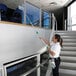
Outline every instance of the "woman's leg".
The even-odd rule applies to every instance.
[[[53,76],[59,76],[59,68],[60,62],[60,58],[56,59],[54,59],[55,63],[55,67],[56,66],[53,70],[52,68],[53,74]]]

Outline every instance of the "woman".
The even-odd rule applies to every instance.
[[[51,48],[48,48],[48,51],[50,55],[50,59],[54,60],[55,64],[55,66],[56,67],[52,68],[53,76],[59,76],[59,72],[60,58],[60,54],[63,40],[62,39],[60,36],[61,35],[55,34],[52,39],[53,43],[51,43],[47,40],[42,38],[39,39],[41,39]]]

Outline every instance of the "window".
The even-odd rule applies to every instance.
[[[40,9],[28,3],[26,3],[26,24],[30,24],[29,25],[33,24],[35,26],[39,26],[40,20]]]
[[[76,24],[76,9],[75,11],[76,7],[76,2],[74,2],[71,6],[71,15],[72,21],[72,25]]]
[[[75,32],[76,28],[75,30],[76,24],[76,9],[75,11],[76,7],[76,1],[74,1],[68,8],[68,30],[72,30],[73,31],[74,30]]]
[[[43,21],[42,26],[45,28],[49,28],[50,24],[50,20],[51,22],[50,18],[49,13],[45,12],[43,12],[43,18],[42,16]]]
[[[19,63],[13,65],[6,68],[7,72],[7,76],[20,76],[27,72],[28,71],[34,68],[34,66],[35,68],[37,64],[37,60],[36,57],[34,57],[32,58]],[[31,75],[33,76],[34,73],[36,76],[36,72],[33,72]],[[32,64],[32,65],[31,66],[31,64]],[[29,76],[29,75],[28,74],[28,76]]]

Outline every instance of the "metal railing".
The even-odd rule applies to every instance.
[[[1,10],[0,12],[0,22],[1,20]]]
[[[30,74],[40,67],[44,65],[46,62],[47,64],[48,59],[46,60],[39,65],[29,71],[22,75],[20,76],[26,76]]]

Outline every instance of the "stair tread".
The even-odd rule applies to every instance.
[[[76,41],[76,39],[64,39],[64,41],[71,41],[69,42],[73,41]]]
[[[62,35],[61,36],[63,39],[67,38],[65,39],[70,38],[68,39],[76,38],[76,35],[72,36],[67,36],[69,35],[65,36],[67,35]]]
[[[75,50],[76,50],[76,47],[71,47],[73,46],[68,47],[70,46],[64,46],[66,47],[63,46],[62,50],[66,49]]]
[[[61,55],[71,55],[75,56],[76,55],[76,51],[61,51]]]
[[[66,69],[60,69],[59,72],[63,74],[72,75],[76,75],[76,70],[72,70]]]
[[[72,57],[66,56],[61,56],[61,59],[64,60],[76,61],[76,57]]]
[[[76,43],[72,42],[66,43],[67,42],[63,42],[63,45],[76,45]]]
[[[76,68],[76,63],[71,63],[65,62],[61,62],[60,66],[71,67],[72,67]]]

